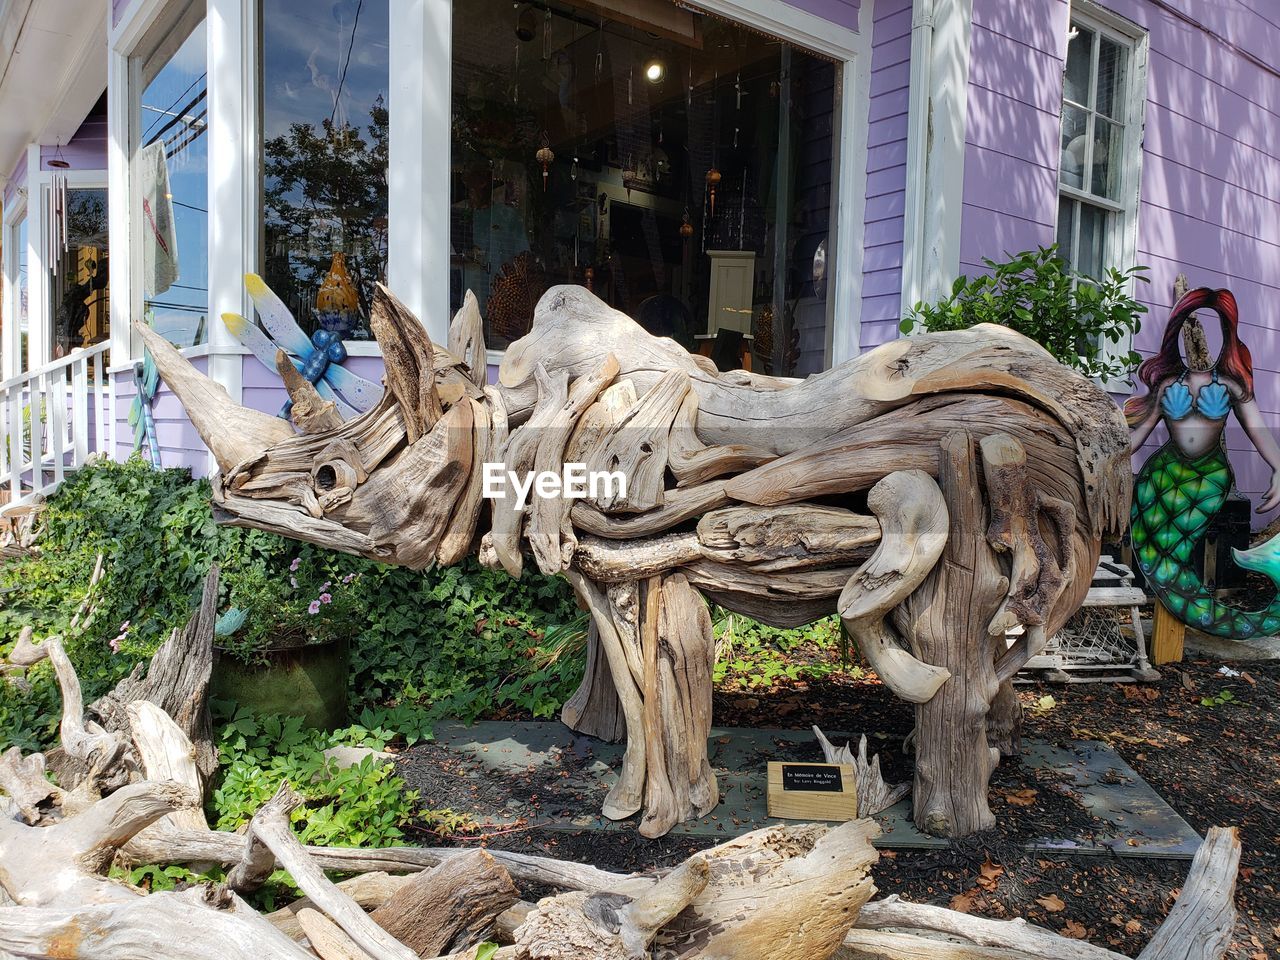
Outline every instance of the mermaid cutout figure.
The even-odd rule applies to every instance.
[[[1194,553],[1235,482],[1222,437],[1232,411],[1257,451],[1274,472],[1257,512],[1262,513],[1280,506],[1280,446],[1264,422],[1254,395],[1251,351],[1238,339],[1238,305],[1229,290],[1201,288],[1186,293],[1173,308],[1159,353],[1143,362],[1136,373],[1149,392],[1129,400],[1124,410],[1131,428],[1132,450],[1137,453],[1163,418],[1171,438],[1143,465],[1136,481],[1131,517],[1131,537],[1136,561],[1160,602],[1182,623],[1216,636],[1240,640],[1280,633],[1280,595],[1261,611],[1243,610],[1218,601],[1195,572]],[[1185,365],[1180,350],[1181,331],[1187,319],[1200,309],[1213,309],[1220,318],[1223,345],[1220,357],[1209,371],[1192,371]],[[1233,552],[1238,565],[1262,573],[1280,587],[1280,539],[1280,535],[1255,548]]]

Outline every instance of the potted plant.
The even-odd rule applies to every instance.
[[[258,714],[283,714],[303,717],[308,726],[331,730],[347,724],[348,639],[365,624],[367,612],[357,573],[328,577],[316,562],[294,558],[285,573],[248,570],[231,586],[231,604],[219,618],[215,631],[215,659],[211,687],[212,696],[232,700]]]

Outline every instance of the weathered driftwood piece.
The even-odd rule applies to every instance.
[[[718,803],[718,787],[708,759],[707,744],[712,721],[711,686],[715,642],[710,615],[704,600],[682,575],[677,574],[668,578],[650,577],[645,587],[640,628],[644,670],[644,717],[646,752],[645,804],[639,833],[651,837],[662,836],[682,820],[705,815]]]
[[[625,736],[625,720],[604,649],[600,639],[598,625],[592,620],[588,626],[586,653],[586,662],[583,679],[577,690],[563,705],[560,716],[561,722],[574,731],[608,742],[617,742]]]
[[[568,402],[568,375],[563,373],[553,376],[540,366],[537,373],[539,394],[537,405],[524,428],[510,435],[506,446],[504,468],[506,477],[524,478],[532,470],[542,434],[551,427],[561,410]],[[513,577],[519,578],[523,569],[521,541],[523,519],[529,507],[529,503],[519,504],[515,490],[506,489],[502,497],[491,500],[491,543],[501,565]]]
[[[323,960],[371,960],[340,927],[314,908],[307,907],[298,910],[297,921],[311,948]]]
[[[385,286],[377,283],[370,311],[370,325],[379,343],[384,363],[386,384],[398,403],[405,426],[408,443],[412,445],[432,428],[442,415],[440,399],[436,393],[432,344],[420,322]]]
[[[546,899],[535,908],[517,931],[515,956],[521,960],[578,960],[584,956],[595,960],[644,960],[650,955],[649,946],[659,930],[684,910],[707,885],[709,870],[705,860],[695,856],[676,868],[634,899],[616,894],[571,892]]]
[[[858,817],[869,817],[893,805],[910,791],[910,784],[887,785],[881,773],[878,753],[868,761],[868,742],[865,733],[860,738],[856,756],[847,743],[842,747],[835,747],[817,726],[812,726],[826,763],[847,764],[853,766],[856,788]]]
[[[219,568],[213,564],[205,578],[200,605],[185,626],[173,633],[146,665],[140,664],[108,694],[91,704],[89,709],[108,731],[130,731],[134,729],[129,708],[134,701],[147,701],[157,706],[174,721],[189,742],[193,761],[203,783],[217,768],[217,751],[212,741],[212,726],[208,704],[208,689],[212,668],[214,629],[217,616]]]
[[[586,465],[588,473],[619,473],[626,478],[625,492],[620,488],[603,491],[585,501],[605,513],[643,513],[664,504],[664,483],[671,427],[679,407],[690,388],[688,376],[683,371],[673,370],[658,380],[624,415],[611,434],[593,451]]]
[[[63,750],[71,757],[83,764],[89,784],[100,789],[109,789],[127,782],[136,771],[127,740],[122,733],[107,730],[92,720],[85,721],[83,698],[80,681],[58,637],[49,637],[44,645],[55,672],[61,692],[62,704],[60,735]]]
[[[637,683],[629,665],[618,625],[611,615],[608,599],[603,589],[571,567],[565,573],[576,593],[580,603],[586,607],[597,627],[624,717],[627,735],[627,744],[619,777],[607,795],[601,813],[613,820],[625,819],[640,810],[643,803],[646,765],[646,725],[644,721],[642,686]]]
[[[275,364],[290,399],[289,417],[302,434],[323,433],[339,429],[344,421],[334,401],[323,399],[312,382],[303,377],[283,349],[276,349]]]
[[[948,513],[941,493],[932,479],[920,470],[891,474],[871,489],[867,505],[880,521],[881,538],[874,554],[849,580],[840,596],[839,609],[844,626],[877,674],[898,696],[916,704],[927,703],[951,675],[947,669],[910,653],[897,641],[886,621],[887,616],[914,592],[934,569],[947,543]]]
[[[269,446],[294,437],[292,426],[277,417],[241,406],[233,401],[221,385],[197,372],[168,341],[145,324],[135,323],[135,327],[155,360],[167,386],[182,399],[189,418],[215,457],[221,470],[228,473],[239,463],[256,457]]]
[[[770,451],[744,444],[708,446],[697,437],[698,394],[691,390],[684,398],[672,424],[669,439],[668,464],[680,487],[696,485],[715,478],[749,469],[777,458]]]
[[[1231,942],[1236,916],[1234,895],[1241,849],[1236,828],[1214,827],[1207,831],[1205,840],[1197,851],[1179,897],[1164,922],[1139,956],[1139,960],[1174,960],[1181,957],[1190,960],[1218,960]]]
[[[50,798],[60,799],[63,792],[46,778],[45,771],[45,759],[43,754],[37,753],[24,758],[19,747],[14,746],[0,755],[0,788],[15,804],[20,815],[27,824],[34,825],[41,819],[40,805]]]
[[[25,626],[20,629],[19,637],[7,658],[8,663],[18,666],[25,667],[31,666],[47,658],[48,652],[42,643],[35,643],[33,627]]]
[[[236,521],[412,568],[457,560],[478,542],[481,561],[519,576],[528,549],[542,570],[566,572],[596,624],[592,672],[565,718],[616,735],[620,713],[629,738],[621,778],[605,805],[609,816],[630,816],[649,798],[665,808],[646,818],[646,830],[697,810],[661,788],[669,746],[645,736],[645,714],[654,727],[654,641],[637,581],[680,578],[718,604],[774,624],[794,627],[840,608],[889,686],[921,704],[920,744],[935,766],[962,756],[966,771],[954,777],[932,768],[932,789],[916,791],[917,812],[942,832],[964,833],[986,823],[982,811],[958,817],[986,781],[975,753],[955,740],[989,726],[991,742],[1007,750],[1016,738],[1016,706],[1005,679],[1079,606],[1096,563],[1101,534],[1124,527],[1131,488],[1127,427],[1108,394],[1014,331],[992,325],[889,343],[804,382],[717,371],[670,340],[655,338],[583,289],[556,286],[539,301],[530,333],[507,349],[494,389],[481,391],[473,336],[477,317],[466,309],[456,322],[455,355],[428,342],[420,324],[382,290],[376,311],[390,385],[380,405],[328,432],[273,440],[250,419],[239,446],[222,450],[214,498]],[[627,496],[598,492],[597,501],[536,500],[517,509],[514,496],[492,501],[487,531],[477,481],[486,459],[523,475],[568,461],[627,474]],[[949,442],[958,433],[986,446],[988,458],[969,457],[965,510],[920,508],[941,502],[933,480],[958,476]],[[162,373],[183,399],[209,397],[198,375],[173,351],[156,357]],[[1008,650],[987,631],[1017,622],[1025,637]],[[682,705],[701,697],[687,685],[709,681],[672,671]],[[956,670],[976,670],[975,679],[957,682]],[[646,779],[646,748],[656,767]],[[876,517],[858,517],[867,501]]]
[[[976,447],[970,434],[957,432],[943,439],[939,481],[949,517],[949,532],[941,561],[896,612],[900,627],[906,624],[920,659],[949,673],[949,678],[929,699],[917,701],[916,746],[913,819],[923,831],[945,836],[963,836],[995,825],[987,800],[988,782],[1000,755],[987,744],[986,717],[997,686],[987,625],[1008,593],[1008,584],[985,537],[986,524]],[[945,602],[947,597],[966,597],[963,607]]]
[[[434,869],[420,873],[405,884],[385,903],[371,913],[369,918],[421,957],[434,957],[447,952],[461,950],[485,939],[499,916],[520,898],[509,874],[484,850],[473,850],[448,860]]]
[[[869,873],[878,856],[870,841],[881,832],[873,820],[856,820],[834,827],[812,824],[767,827],[702,853],[709,869],[709,883],[687,909],[661,930],[653,954],[660,960],[695,958],[713,960],[805,960],[828,957],[838,947],[875,888]]]
[[[180,784],[143,781],[120,788],[76,815],[46,826],[29,826],[11,819],[0,819],[0,885],[15,903],[25,906],[69,906],[117,902],[137,896],[130,886],[105,878],[106,869],[120,848],[138,832],[171,812],[198,803],[198,797]]]
[[[536,475],[558,474],[565,459],[566,445],[577,422],[618,373],[618,362],[612,355],[608,355],[599,367],[586,376],[574,381],[562,406],[555,411],[537,439],[532,468]],[[537,494],[529,505],[529,517],[525,536],[540,571],[547,575],[558,573],[567,566],[578,544],[569,517],[572,500],[566,496],[549,496],[534,490]]]
[[[417,954],[390,935],[327,878],[321,868],[294,836],[289,824],[289,813],[302,801],[285,783],[271,799],[254,815],[247,829],[247,843],[251,846],[258,844],[270,850],[279,866],[288,871],[298,886],[321,909],[338,924],[351,939],[374,960],[415,960]],[[256,853],[246,859],[257,861]]]
[[[154,782],[170,782],[180,784],[195,796],[202,796],[202,777],[196,765],[196,752],[189,738],[168,713],[149,701],[139,700],[129,704],[127,709],[133,742],[139,757],[145,779]],[[196,805],[174,811],[146,829],[153,835],[176,832],[200,831],[209,829],[203,809]]]
[[[179,893],[163,892],[143,897],[132,894],[122,902],[98,905],[70,902],[49,908],[23,907],[0,907],[0,952],[33,960],[285,960],[315,960],[313,955],[272,927],[264,918],[232,893],[218,888],[199,886]]]
[[[448,351],[466,366],[471,382],[482,388],[487,384],[487,357],[483,329],[483,320],[476,297],[471,290],[467,290],[462,305],[452,319],[449,330]]]

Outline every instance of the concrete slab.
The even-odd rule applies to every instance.
[[[485,818],[495,825],[525,818],[548,830],[633,831],[638,820],[610,821],[597,814],[604,796],[615,781],[623,747],[577,735],[559,723],[489,721],[470,726],[448,725],[436,728],[437,743],[465,760],[466,776],[495,781],[552,767],[560,774],[555,799],[547,798],[535,808],[513,798],[502,815]],[[1104,823],[1091,837],[1045,837],[1029,845],[1029,849],[1080,854],[1105,854],[1190,859],[1201,840],[1187,823],[1107,745],[1097,742],[1079,742],[1063,746],[1028,740],[1021,761],[1039,770],[1055,772],[1080,795],[1086,808]],[[766,815],[766,763],[771,760],[810,761],[822,759],[811,732],[799,730],[713,728],[709,755],[721,788],[721,804],[707,817],[676,825],[673,834],[711,837],[724,840],[778,821]],[[909,798],[876,816],[885,832],[876,845],[893,849],[943,848],[948,842],[919,832],[911,822]],[[831,733],[831,740],[841,743],[848,735]]]

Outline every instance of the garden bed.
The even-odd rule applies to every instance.
[[[1221,676],[1218,664],[1200,661],[1164,667],[1161,681],[1147,685],[1038,685],[1021,688],[1028,737],[1061,742],[1091,738],[1107,742],[1199,832],[1217,824],[1239,825],[1244,849],[1237,894],[1241,914],[1231,958],[1258,958],[1280,955],[1280,770],[1275,746],[1280,740],[1280,663],[1243,664],[1240,677]],[[1164,918],[1185,876],[1185,861],[1026,852],[1026,841],[1056,829],[1088,829],[1090,817],[1058,784],[1041,782],[1016,765],[1004,763],[992,779],[991,803],[1000,826],[938,850],[885,851],[873,874],[882,893],[951,906],[994,918],[1021,916],[1054,930],[1083,937],[1135,955]],[[839,672],[799,681],[782,680],[774,688],[716,692],[716,723],[733,726],[844,729],[883,735],[882,760],[889,781],[909,776],[910,763],[895,746],[912,726],[912,711],[872,677],[852,678]],[[409,831],[424,843],[448,842],[548,854],[622,871],[672,865],[715,839],[671,835],[651,842],[634,833],[569,832],[520,826],[440,837],[467,823],[431,821]],[[512,800],[551,805],[564,801],[562,782],[574,773],[562,767],[529,774],[517,792],[509,784],[481,786],[449,769],[457,761],[430,744],[417,748],[440,762],[427,777],[427,764],[414,764],[410,781],[426,806],[471,813],[480,821]],[[792,659],[806,656],[802,645]]]

